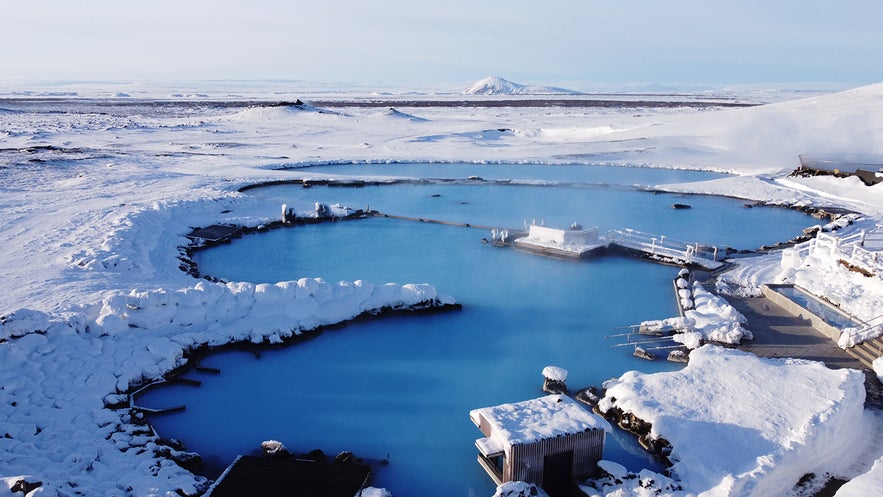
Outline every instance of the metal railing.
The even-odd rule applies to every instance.
[[[616,230],[611,230],[606,233],[605,238],[608,243],[613,243],[646,252],[652,255],[657,255],[684,261],[688,263],[693,262],[697,259],[712,261],[719,261],[719,257],[726,252],[724,248],[696,243],[685,242],[670,238],[665,235],[650,234],[627,228]]]
[[[849,344],[855,340],[855,342],[853,346],[883,335],[883,315],[880,315],[866,322],[864,326],[852,330],[847,335]],[[878,353],[883,354],[883,350],[881,350],[881,344],[878,344]]]

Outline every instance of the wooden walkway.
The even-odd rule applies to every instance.
[[[860,361],[843,350],[832,340],[815,329],[808,320],[796,316],[765,297],[756,297],[746,298],[727,296],[726,300],[748,320],[747,328],[754,334],[754,340],[744,341],[738,348],[755,354],[761,357],[780,358],[797,358],[823,362],[830,367],[836,369],[842,368],[867,369]]]
[[[223,225],[212,225],[207,227],[194,229],[193,231],[186,236],[192,240],[199,239],[209,243],[218,243],[224,240],[228,240],[240,236],[242,232],[242,228],[237,226]]]
[[[721,259],[726,258],[726,250],[718,247],[695,243],[689,243],[670,239],[663,235],[645,233],[626,228],[618,230],[610,230],[604,236],[608,247],[618,248],[624,251],[634,253],[642,257],[664,263],[680,266],[692,266],[711,271],[722,268],[725,264]]]
[[[754,341],[745,341],[736,348],[769,358],[796,358],[822,362],[832,369],[850,368],[864,372],[866,393],[865,406],[883,410],[883,385],[875,373],[862,360],[842,349],[832,340],[811,326],[808,320],[798,317],[764,297],[743,298],[737,297],[727,297],[727,301],[748,319],[748,327],[754,335]]]

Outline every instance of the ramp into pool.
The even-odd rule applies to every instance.
[[[878,318],[868,323],[857,319],[847,314],[835,306],[815,296],[810,292],[796,285],[781,285],[770,284],[761,286],[764,296],[796,316],[808,321],[814,329],[838,344],[844,330],[849,330],[854,333],[877,330],[883,327]],[[883,354],[883,338],[874,338],[844,349],[847,353],[860,361],[866,368],[873,369],[872,362]]]
[[[754,340],[742,343],[739,348],[763,357],[789,357],[820,361],[833,368],[872,369],[872,361],[883,354],[883,339],[879,338],[868,340],[861,344],[843,349],[838,344],[843,328],[862,329],[868,325],[851,317],[799,287],[792,285],[771,285],[762,285],[763,296],[746,298],[728,296],[727,300],[748,319],[748,325],[754,334]]]
[[[810,321],[793,313],[766,297],[739,297],[727,296],[727,301],[748,319],[747,327],[753,332],[754,340],[744,341],[737,347],[761,357],[776,358],[796,358],[823,362],[828,366],[835,369],[846,368],[863,369],[862,363],[842,349],[832,340],[814,328]]]

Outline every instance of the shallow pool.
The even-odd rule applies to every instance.
[[[775,291],[782,294],[791,300],[820,318],[831,326],[841,329],[860,326],[862,324],[856,321],[842,311],[835,309],[832,305],[822,301],[817,297],[804,291],[799,287],[782,285],[775,287]]]
[[[298,453],[319,448],[331,454],[344,450],[374,459],[390,458],[390,465],[378,468],[373,484],[389,488],[396,495],[447,496],[492,496],[495,487],[476,462],[475,439],[483,436],[467,417],[471,409],[542,396],[542,368],[550,364],[568,369],[571,389],[600,384],[629,370],[662,371],[680,367],[664,361],[648,362],[633,358],[629,347],[614,348],[619,327],[678,314],[670,282],[679,269],[615,255],[578,262],[553,259],[481,243],[484,230],[382,218],[295,227],[246,236],[227,245],[195,253],[201,271],[228,280],[270,282],[318,276],[330,281],[363,279],[379,285],[387,281],[429,283],[463,303],[463,311],[425,316],[405,316],[352,324],[290,347],[263,351],[258,358],[247,352],[224,352],[207,357],[202,364],[222,369],[220,376],[190,373],[204,382],[201,388],[178,386],[147,391],[138,402],[153,407],[187,404],[186,412],[151,419],[162,436],[180,438],[209,461],[208,473],[217,472],[238,454],[253,452],[263,440],[276,438]],[[280,186],[248,191],[262,201],[310,206],[315,201],[376,208],[392,214],[426,216],[470,223],[520,227],[524,216],[545,218],[549,224],[568,226],[571,222],[669,233],[674,237],[747,248],[792,237],[812,221],[806,215],[779,209],[745,209],[738,200],[660,195],[623,188],[532,187],[505,185],[396,185],[356,188]],[[662,469],[629,435],[609,435],[604,457],[634,469]],[[671,210],[674,201],[691,203],[693,210]]]

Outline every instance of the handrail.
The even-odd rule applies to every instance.
[[[806,258],[816,249],[828,250],[831,256],[838,257],[848,264],[865,270],[871,274],[883,279],[883,252],[875,250],[870,250],[862,246],[869,240],[876,242],[879,238],[883,241],[883,231],[876,229],[870,232],[863,231],[842,237],[828,233],[817,233],[815,237],[792,247],[789,257],[794,257],[796,264],[802,264]]]
[[[654,254],[665,254],[690,260],[696,258],[717,261],[719,252],[726,252],[718,246],[696,243],[692,243],[670,238],[664,235],[651,234],[627,228],[609,230],[605,236],[608,242],[614,240],[623,241],[628,245],[639,246]]]
[[[851,338],[863,335],[873,335],[875,336],[867,336],[861,339],[861,341],[855,343],[855,345],[874,338],[883,335],[883,315],[879,315],[865,322],[863,326],[851,329],[849,333],[845,337]],[[875,334],[878,330],[880,333]]]

